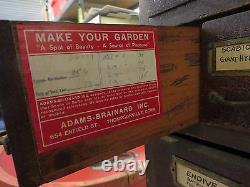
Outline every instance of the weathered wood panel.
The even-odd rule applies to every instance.
[[[151,25],[160,25],[173,26],[192,23],[196,23],[200,24],[205,21],[231,14],[236,13],[242,11],[248,10],[250,6],[250,0],[241,0],[237,1],[231,0],[223,0],[219,1],[213,0],[197,0],[195,1],[191,1],[172,9],[159,13],[157,11],[158,4],[157,6],[153,6],[147,2],[141,1],[140,6],[142,7],[141,12],[142,12],[140,16],[144,14],[145,18],[148,14],[148,23]],[[166,4],[170,1],[161,1]],[[152,13],[147,13],[148,10],[151,10]],[[158,14],[154,15],[154,10]],[[146,18],[143,19],[146,20]]]

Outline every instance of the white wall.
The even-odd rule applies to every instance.
[[[45,0],[0,0],[0,20],[28,20],[35,21],[44,20],[45,12]]]

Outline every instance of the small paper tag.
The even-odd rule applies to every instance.
[[[232,181],[216,174],[212,172],[199,167],[176,157],[175,162],[175,168],[176,174],[175,172],[176,182],[179,184],[185,187],[237,187],[241,185],[239,185]]]

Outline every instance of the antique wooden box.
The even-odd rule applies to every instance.
[[[10,150],[13,156],[20,187],[33,187],[52,180],[120,153],[149,141],[153,138],[159,137],[198,123],[199,85],[199,61],[200,29],[195,27],[181,27],[177,28],[165,27],[101,25],[62,23],[30,22],[17,22],[1,21],[0,26],[0,77],[1,101],[4,120],[6,124]]]
[[[250,168],[250,161],[247,156],[245,157],[237,155],[238,154],[229,149],[222,149],[219,147],[214,147],[210,144],[203,144],[203,142],[193,141],[176,136],[166,136],[147,145],[146,150],[148,160],[150,160],[149,168],[147,170],[147,181],[148,187],[190,187],[194,186],[211,187],[234,187],[249,186],[250,182],[249,176]]]

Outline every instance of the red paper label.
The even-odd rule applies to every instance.
[[[156,33],[154,29],[149,27],[134,27],[94,25],[75,25],[71,24],[57,25],[45,25],[17,25],[18,36],[22,65],[33,124],[38,150],[39,153],[61,147],[85,139],[93,138],[114,130],[137,124],[143,125],[142,123],[150,119],[157,117],[161,114],[161,109],[159,87],[159,66],[157,58],[156,41]]]

